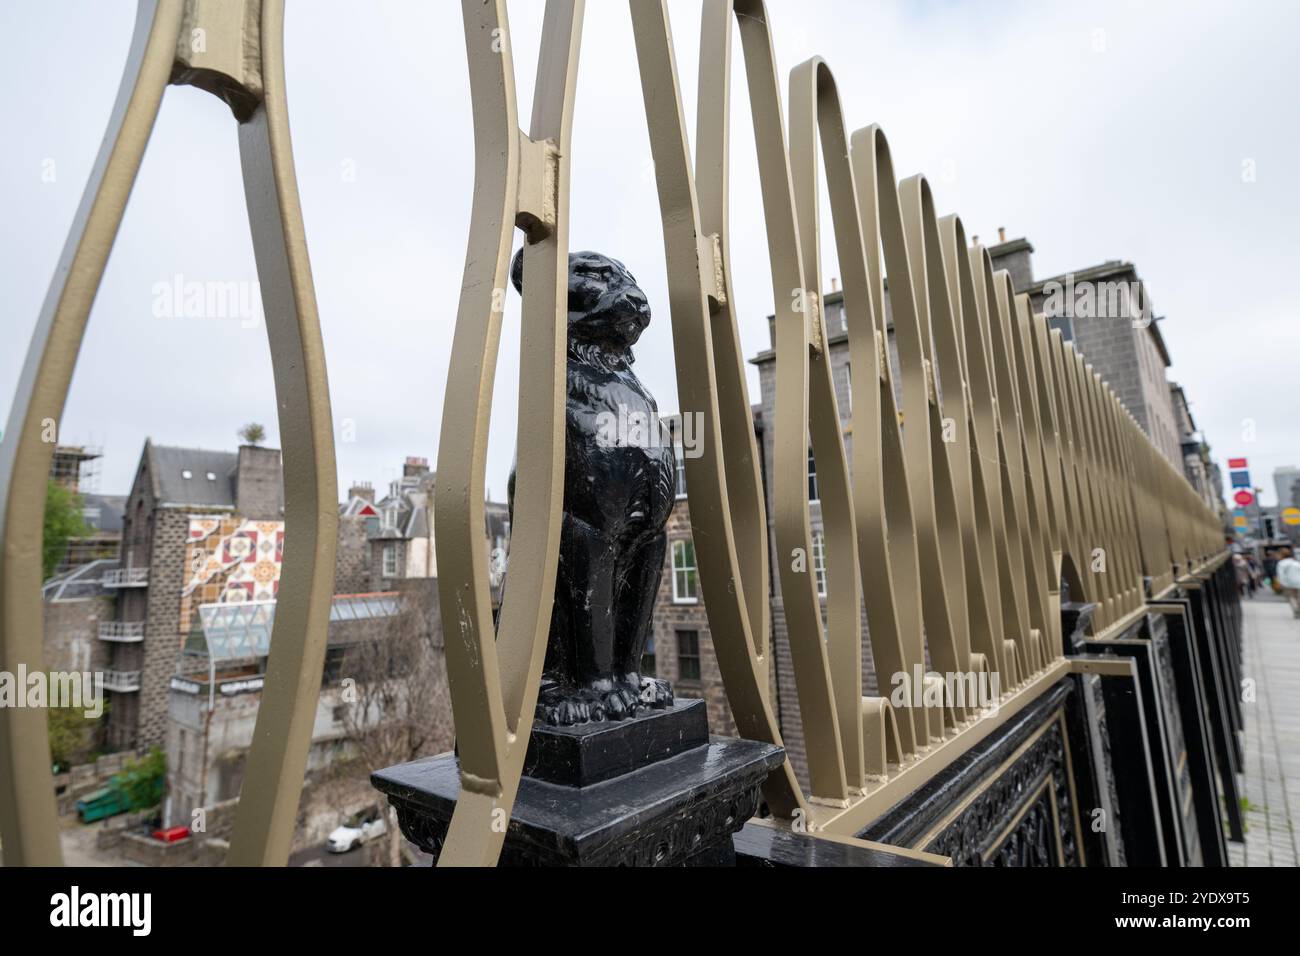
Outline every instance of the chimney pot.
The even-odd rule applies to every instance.
[[[998,231],[999,242],[1003,244],[1006,240],[1006,234],[1005,227],[999,226]]]

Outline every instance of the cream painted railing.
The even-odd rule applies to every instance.
[[[764,786],[773,813],[814,833],[855,834],[1065,674],[1060,623],[1061,581],[1075,599],[1097,603],[1096,632],[1120,628],[1143,612],[1146,598],[1167,592],[1181,575],[1224,560],[1219,521],[1074,348],[1046,324],[953,215],[941,216],[924,177],[897,180],[884,131],[873,125],[849,134],[829,64],[814,58],[791,72],[787,129],[767,10],[761,0],[705,0],[694,159],[689,150],[667,10],[663,0],[629,0],[661,212],[680,408],[703,415],[702,455],[686,462],[699,575],[729,703],[743,737],[781,743],[771,688],[769,534],[739,333],[728,232],[730,86],[733,19],[745,61],[772,275],[777,357],[773,537],[809,764],[806,790],[787,762]],[[511,41],[504,0],[463,0],[476,147],[473,214],[444,406],[435,514],[443,623],[461,767],[461,794],[440,864],[494,864],[522,771],[548,630],[562,505],[570,135],[583,15],[582,0],[548,0],[529,133],[518,128]],[[166,84],[191,83],[222,97],[235,114],[284,437],[287,549],[267,680],[231,850],[231,862],[284,864],[301,787],[325,643],[334,562],[336,482],[325,367],[289,145],[282,58],[282,0],[145,0],[106,139],[36,328],[0,457],[0,668],[41,667],[40,505],[54,447],[40,440],[42,420],[59,419],[91,305]],[[510,586],[494,628],[482,500],[490,410],[508,261],[516,227],[524,233],[529,281],[523,302],[517,471]],[[0,832],[9,864],[57,863],[60,857],[44,716],[39,711],[0,709]],[[835,400],[820,289],[818,142],[822,156],[844,292],[853,391],[851,464]],[[966,703],[894,708],[888,699],[862,696],[863,648],[880,674],[910,678],[928,657],[935,672],[997,675],[1002,693],[995,713]],[[806,463],[810,436],[821,489],[828,587],[825,622],[814,580]],[[884,301],[887,278],[898,365],[890,363]],[[862,635],[858,603],[865,602],[872,634]],[[203,53],[188,41],[196,28],[206,33]]]

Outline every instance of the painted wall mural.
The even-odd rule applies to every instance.
[[[249,521],[234,515],[191,516],[185,553],[185,584],[182,590],[180,624],[182,633],[188,633],[199,605],[214,603],[243,603],[254,601],[274,600],[277,596],[282,564],[284,537],[284,521]]]

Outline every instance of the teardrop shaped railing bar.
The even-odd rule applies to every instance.
[[[515,97],[512,50],[503,1],[478,5],[462,3],[473,114],[475,166],[465,270],[449,360],[438,454],[438,491],[434,502],[439,588],[452,707],[463,774],[494,791],[500,779],[509,732],[502,695],[490,600],[490,576],[483,529],[486,449],[509,258],[517,209],[520,140]],[[462,780],[462,800],[475,790]],[[531,594],[540,605],[545,595]]]
[[[1002,423],[1002,460],[1008,549],[1012,565],[1012,583],[1016,607],[1016,632],[1011,636],[1019,643],[1022,678],[1038,671],[1038,653],[1032,632],[1035,626],[1033,612],[1035,567],[1029,541],[1029,495],[1025,465],[1024,440],[1018,391],[1014,370],[1014,354],[1007,333],[1014,294],[1008,272],[997,269],[991,279],[997,306],[990,313],[989,332],[990,352],[997,381],[997,400]]]
[[[1120,618],[1122,611],[1118,582],[1105,571],[1104,555],[1110,536],[1110,483],[1104,471],[1096,415],[1095,397],[1096,381],[1092,366],[1076,351],[1074,358],[1079,394],[1080,418],[1083,424],[1087,454],[1087,467],[1094,503],[1091,539],[1087,544],[1090,562],[1090,571],[1099,582],[1098,592],[1104,596],[1104,625],[1109,626]]]
[[[439,451],[435,517],[441,609],[460,764],[460,792],[438,865],[495,865],[518,788],[538,693],[553,601],[563,502],[568,250],[569,148],[583,10],[582,0],[548,0],[544,16],[530,133],[525,138],[518,129],[509,31],[504,0],[462,0],[473,105],[476,171],[469,240],[445,396]],[[526,232],[516,468],[509,583],[503,594],[498,626],[493,629],[483,502],[491,402],[511,244],[515,224]]]
[[[632,0],[630,6],[662,218],[679,401],[683,414],[700,413],[704,428],[697,437],[699,456],[685,461],[692,527],[701,584],[720,669],[737,729],[744,738],[782,743],[769,691],[767,527],[758,468],[758,455],[730,284],[726,239],[726,161],[719,155],[701,161],[710,168],[714,233],[703,230],[683,116],[670,23],[665,0]],[[763,790],[772,812],[789,817],[804,801],[788,758],[781,771],[771,774]],[[700,89],[711,108],[701,107],[701,115],[716,116],[718,103],[725,103],[726,86]]]
[[[1050,657],[1047,651],[1048,636],[1052,629],[1049,597],[1054,586],[1050,577],[1050,549],[1045,542],[1046,506],[1037,415],[1036,395],[1028,380],[1033,371],[1028,367],[1021,329],[1022,312],[1027,308],[1028,295],[1014,292],[1009,273],[999,272],[1006,294],[1006,308],[1002,314],[1003,340],[1008,349],[1005,357],[1012,386],[1015,391],[1021,437],[1021,454],[1017,464],[1023,477],[1024,501],[1023,524],[1031,633],[1031,648],[1034,654],[1033,671],[1046,665]],[[1034,467],[1035,457],[1039,457],[1039,467]]]
[[[1124,475],[1115,439],[1116,417],[1116,401],[1113,389],[1098,376],[1098,390],[1099,418],[1101,425],[1102,451],[1110,484],[1112,513],[1110,549],[1107,553],[1108,572],[1116,575],[1116,585],[1121,597],[1123,612],[1128,615],[1143,605],[1143,599],[1140,579],[1129,561],[1129,546],[1132,534],[1127,507],[1128,496],[1124,493],[1124,485],[1128,478]]]
[[[944,396],[939,364],[934,354],[934,324],[951,326],[952,318],[936,215],[928,183],[923,176],[912,176],[900,183],[899,195],[909,255],[912,315],[894,308],[894,322],[904,380],[905,439],[923,447],[926,454],[914,457],[909,472],[913,485],[917,532],[920,546],[927,641],[933,668],[942,674],[957,675],[970,672],[969,622],[964,556],[951,461],[944,433],[949,405],[954,413],[954,443],[965,438],[965,399],[959,361],[951,370],[950,395]],[[945,720],[963,721],[969,710],[952,700],[944,709]]]
[[[1094,535],[1089,548],[1092,572],[1102,584],[1101,591],[1107,595],[1107,625],[1117,621],[1123,613],[1123,598],[1120,583],[1116,577],[1108,572],[1106,562],[1107,548],[1113,536],[1113,490],[1110,476],[1107,472],[1103,450],[1097,403],[1097,381],[1091,365],[1076,358],[1080,371],[1082,417],[1084,421],[1089,451],[1089,469],[1097,502]]]
[[[1025,390],[1029,397],[1034,416],[1034,441],[1031,453],[1031,468],[1039,493],[1039,556],[1045,590],[1043,596],[1046,619],[1041,648],[1045,661],[1049,662],[1064,654],[1061,626],[1061,607],[1062,525],[1059,519],[1063,490],[1060,483],[1058,441],[1054,404],[1051,397],[1051,366],[1043,364],[1038,340],[1039,330],[1046,330],[1046,319],[1033,311],[1029,298],[1026,294],[1019,301],[1019,336],[1025,372]]]
[[[1024,573],[1017,517],[1007,462],[1014,431],[1008,431],[1008,408],[1014,424],[1014,401],[1010,395],[1003,401],[1001,374],[995,355],[993,330],[999,311],[997,284],[991,258],[985,248],[976,244],[971,248],[972,270],[978,310],[978,338],[981,343],[991,391],[990,401],[994,425],[991,457],[984,459],[989,475],[990,510],[995,522],[994,537],[998,558],[1004,663],[1011,674],[1010,682],[1013,687],[1026,679],[1029,673],[1027,651],[1028,615],[1023,605]]]
[[[1094,600],[1095,591],[1090,576],[1086,574],[1086,554],[1083,532],[1085,525],[1084,509],[1073,422],[1072,402],[1068,390],[1064,337],[1058,329],[1052,329],[1048,334],[1048,351],[1052,372],[1052,385],[1058,435],[1059,467],[1061,474],[1064,517],[1062,543],[1063,556],[1061,573],[1070,590],[1071,601],[1089,602]]]
[[[1076,569],[1084,589],[1082,599],[1097,605],[1093,617],[1096,627],[1101,627],[1106,615],[1105,596],[1100,587],[1100,579],[1092,570],[1092,553],[1096,539],[1093,527],[1094,510],[1088,458],[1087,438],[1079,408],[1075,351],[1072,343],[1061,341],[1057,362],[1060,382],[1062,416],[1070,436],[1076,507],[1073,552],[1078,562]]]
[[[1014,374],[1021,416],[1026,482],[1029,542],[1029,552],[1033,570],[1031,581],[1031,619],[1038,636],[1036,647],[1040,667],[1058,654],[1054,650],[1055,619],[1059,619],[1059,578],[1055,578],[1052,563],[1053,544],[1048,540],[1048,492],[1045,482],[1037,393],[1034,387],[1035,370],[1032,353],[1027,346],[1029,302],[1027,294],[1018,293],[1012,301],[1012,308],[1006,316],[1006,335],[1013,348],[1007,358],[1014,363]]]
[[[883,560],[890,577],[884,581],[868,573],[864,583],[871,647],[877,675],[900,675],[907,702],[914,701],[913,675],[925,665],[919,554],[908,467],[894,385],[895,374],[888,344],[888,320],[884,305],[885,248],[905,251],[895,178],[887,138],[878,126],[874,125],[853,132],[850,147],[870,292],[871,324],[866,328],[858,311],[848,312],[854,393],[867,401],[861,417],[854,411],[854,481],[859,503],[859,541],[865,574],[872,560]],[[911,756],[930,746],[929,717],[924,708],[904,707],[897,711],[902,749]],[[861,420],[870,430],[861,435],[856,426]],[[885,631],[878,634],[876,622],[884,617]],[[863,362],[865,349],[870,349],[874,357]],[[861,449],[858,443],[869,436],[869,446]],[[862,380],[869,369],[875,379]]]
[[[860,792],[866,784],[863,715],[861,591],[854,502],[835,391],[829,341],[830,331],[818,296],[813,316],[813,343],[809,353],[809,422],[821,505],[826,579],[826,651],[836,710],[847,785],[852,792]],[[819,293],[822,288],[817,158],[819,138],[825,168],[835,239],[846,280],[844,307],[870,316],[871,304],[848,142],[838,92],[831,71],[819,57],[796,66],[790,76],[789,109],[790,159],[807,292]]]
[[[970,386],[976,465],[974,472],[984,496],[982,511],[988,522],[982,536],[994,554],[976,569],[981,575],[992,627],[992,642],[997,649],[1002,688],[1012,688],[1018,683],[1016,643],[1008,639],[1015,617],[1009,579],[1010,559],[1006,544],[1007,531],[1001,457],[1001,424],[996,397],[996,379],[990,354],[987,331],[990,311],[996,307],[992,289],[992,266],[987,251],[976,243],[965,247],[965,260],[969,269],[972,291],[972,307],[963,316],[964,351]]]
[[[761,0],[708,0],[704,7],[701,37],[701,96],[729,81],[729,43],[733,15],[739,30],[745,62],[772,276],[777,361],[774,435],[773,515],[775,551],[796,685],[812,794],[816,799],[842,803],[847,797],[844,763],[812,560],[813,556],[806,470],[808,446],[808,354],[813,308],[803,308],[805,299],[816,301],[804,278],[779,88],[766,9]],[[701,168],[728,162],[729,111],[714,105],[708,114],[716,127],[701,131]],[[718,174],[714,171],[711,181],[716,189]]]
[[[29,347],[0,449],[0,671],[43,671],[42,555],[44,498],[55,445],[41,437],[48,427],[59,426],[88,317],[171,72],[184,5],[180,0],[143,0],[139,4],[130,49],[107,128],[41,310]],[[46,716],[40,709],[0,707],[0,834],[6,865],[59,865],[61,854]]]
[[[1047,530],[1050,549],[1048,572],[1050,584],[1054,591],[1051,633],[1048,637],[1049,657],[1054,658],[1065,652],[1061,628],[1060,607],[1062,599],[1061,585],[1068,525],[1066,517],[1066,490],[1062,468],[1061,434],[1057,415],[1054,373],[1047,320],[1042,314],[1035,314],[1030,319],[1027,350],[1032,354],[1036,372],[1034,386],[1037,391],[1044,479],[1048,499]]]
[[[283,460],[285,535],[284,560],[262,698],[250,747],[228,860],[233,865],[287,865],[318,704],[333,593],[338,522],[338,490],[326,362],[295,174],[285,91],[283,43],[284,0],[261,0],[247,8],[257,29],[263,100],[239,126],[239,141],[247,207],[272,359]],[[252,29],[245,20],[237,36]],[[233,48],[246,51],[247,42]]]
[[[1095,464],[1100,504],[1098,538],[1094,545],[1099,574],[1103,575],[1112,596],[1115,619],[1121,618],[1126,608],[1126,597],[1124,583],[1115,566],[1115,556],[1112,552],[1117,532],[1116,491],[1106,444],[1106,428],[1103,392],[1104,388],[1091,364],[1085,364],[1085,416],[1088,420]]]
[[[1114,545],[1117,553],[1120,584],[1126,596],[1126,610],[1132,611],[1142,606],[1144,599],[1141,576],[1134,558],[1134,548],[1137,533],[1131,508],[1131,496],[1126,493],[1126,485],[1133,477],[1125,473],[1119,436],[1120,420],[1120,403],[1112,388],[1106,384],[1103,395],[1105,415],[1106,449],[1109,471],[1114,482],[1117,523]]]
[[[1088,574],[1092,577],[1099,606],[1094,616],[1100,629],[1107,626],[1117,617],[1117,605],[1110,579],[1100,572],[1095,561],[1096,550],[1104,536],[1103,499],[1104,492],[1097,463],[1095,438],[1091,426],[1089,395],[1090,377],[1082,356],[1072,348],[1069,353],[1077,421],[1083,449],[1083,470],[1088,490],[1089,508],[1086,525],[1087,537],[1084,542],[1084,551],[1088,564]]]
[[[991,392],[981,345],[977,356],[968,355],[972,326],[978,327],[978,307],[964,227],[959,217],[951,214],[938,220],[942,256],[950,306],[947,322],[932,323],[940,382],[961,384],[960,422],[954,421],[955,440],[948,445],[960,526],[966,586],[972,671],[984,670],[997,677],[999,689],[1005,685],[996,558],[989,503],[981,461],[982,450],[990,447],[992,423]]]
[[[729,202],[730,187],[729,148],[730,87],[732,39],[730,24],[731,12],[722,4],[710,1],[702,10],[701,49],[712,49],[712,56],[699,58],[694,177],[701,234],[716,238],[714,274],[722,283],[721,294],[710,304],[717,335],[713,336],[715,383],[723,448],[724,473],[730,526],[735,539],[738,579],[744,590],[744,604],[748,617],[746,642],[753,645],[755,656],[766,673],[771,664],[769,543],[761,461],[746,381],[746,363],[739,336],[739,324],[731,274]],[[700,553],[705,541],[696,541],[697,560],[705,560]]]

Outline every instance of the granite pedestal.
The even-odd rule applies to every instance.
[[[759,808],[761,783],[785,759],[783,749],[771,744],[708,735],[705,702],[677,698],[672,706],[626,720],[557,727],[535,724],[500,860],[501,865],[612,866],[734,865],[733,836]],[[444,754],[374,772],[371,783],[390,799],[406,838],[435,857],[440,853],[459,791],[459,766],[455,754]]]

